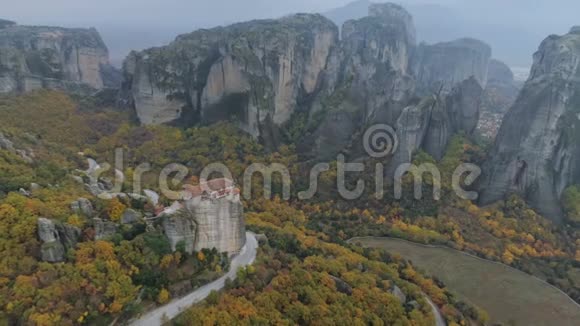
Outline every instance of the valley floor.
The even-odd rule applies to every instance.
[[[580,306],[558,289],[534,277],[502,264],[482,259],[450,248],[426,246],[394,238],[365,237],[350,239],[349,242],[368,247],[384,249],[394,254],[398,254],[411,261],[419,268],[442,281],[462,299],[474,304],[486,310],[490,315],[492,323],[500,323],[510,325],[576,325],[580,317]]]

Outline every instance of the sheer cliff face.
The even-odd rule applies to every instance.
[[[408,163],[416,150],[423,149],[437,159],[441,158],[452,135],[463,130],[468,136],[475,130],[479,118],[482,90],[482,86],[486,81],[491,49],[483,43],[475,40],[467,39],[432,46],[422,45],[417,48],[415,44],[415,32],[412,18],[402,7],[392,4],[377,4],[370,7],[368,17],[345,22],[342,33],[343,39],[338,57],[335,61],[340,64],[329,63],[329,79],[328,96],[320,98],[313,107],[313,113],[324,112],[322,122],[312,137],[308,139],[313,156],[320,159],[329,159],[341,151],[354,156],[364,154],[358,145],[361,141],[355,136],[363,133],[366,126],[383,122],[397,128],[401,143],[393,161],[395,168],[401,163]],[[428,96],[419,105],[408,106],[417,94]],[[353,146],[345,146],[354,140]]]
[[[23,91],[24,92],[39,88],[50,88],[69,89],[82,84],[97,90],[107,86],[114,86],[115,80],[109,80],[103,70],[111,70],[108,61],[108,51],[96,29],[69,29],[54,27],[37,27],[13,25],[0,29],[0,93]]]
[[[361,98],[364,104],[364,114],[367,119],[371,119],[382,111],[387,111],[389,102],[402,102],[407,101],[414,91],[414,85],[409,72],[410,57],[415,45],[415,30],[412,18],[402,7],[392,4],[373,4],[369,9],[369,16],[359,20],[349,21],[344,24],[342,31],[343,40],[342,45],[342,66],[344,70],[342,74],[342,83],[351,82],[351,93],[365,94]]]
[[[451,42],[439,43],[432,45],[420,44],[413,58],[413,69],[417,82],[417,88],[420,93],[425,93],[436,92],[440,90],[447,92],[456,84],[473,76],[483,88],[487,82],[488,67],[491,56],[491,48],[486,44],[478,40],[465,38],[457,40]]]
[[[550,36],[543,42],[535,55],[531,75],[514,105],[506,115],[491,156],[484,168],[484,177],[481,187],[481,201],[485,204],[502,199],[509,193],[519,193],[535,208],[548,217],[560,222],[562,215],[559,201],[563,191],[570,185],[580,183],[580,108],[580,33],[573,31],[565,36]]]
[[[265,124],[272,123],[278,126],[284,124],[304,101],[316,94],[329,56],[338,39],[338,30],[330,21],[318,15],[299,14],[278,20],[255,21],[209,30],[203,30],[178,37],[172,44],[162,48],[156,48],[132,54],[125,63],[126,86],[132,98],[140,121],[145,124],[152,124],[182,121],[207,123],[229,119],[237,123],[242,129],[255,136],[260,136]]]
[[[411,162],[413,155],[420,148],[437,160],[442,158],[453,135],[460,132],[470,136],[476,128],[479,117],[481,97],[483,90],[476,79],[473,77],[464,81],[452,89],[449,94],[432,95],[424,99],[418,104],[405,108],[395,124],[399,143],[399,148],[392,158],[387,171],[389,176],[393,176],[397,168],[402,164]]]
[[[229,196],[220,198],[199,200],[199,198],[186,202],[183,210],[171,216],[167,216],[163,218],[162,223],[164,231],[170,242],[173,251],[182,243],[186,252],[190,253],[204,249],[210,249],[215,248],[220,252],[226,252],[230,254],[237,254],[245,244],[246,239],[245,232],[245,222],[242,203],[240,201],[239,196]]]
[[[219,252],[238,253],[245,244],[246,239],[245,234],[245,221],[243,215],[243,206],[239,199],[231,201],[228,197],[209,201],[202,201],[201,203],[190,208],[196,220],[198,228],[195,241],[194,250],[199,251],[205,248],[217,248]]]
[[[354,135],[366,125],[373,123],[394,123],[404,107],[414,93],[414,82],[409,70],[410,57],[415,45],[415,31],[412,18],[402,7],[392,4],[376,4],[369,7],[369,16],[358,20],[347,21],[342,28],[342,41],[338,50],[334,52],[327,66],[325,85],[319,97],[314,101],[311,112],[311,117],[317,126],[311,137],[306,137],[301,147],[310,149],[311,155],[320,159],[330,158],[346,146]],[[314,117],[323,117],[317,122]]]
[[[268,147],[275,147],[288,129],[302,156],[318,160],[330,159],[343,150],[352,156],[365,155],[359,138],[367,126],[381,123],[395,125],[404,110],[417,95],[416,85],[420,85],[420,96],[434,94],[448,96],[453,88],[467,80],[480,85],[485,85],[491,51],[484,43],[469,39],[417,48],[413,18],[403,7],[393,4],[371,4],[368,17],[346,22],[342,27],[342,40],[338,41],[338,28],[330,21],[319,15],[296,15],[277,20],[255,21],[183,35],[167,46],[132,53],[124,63],[124,94],[134,106],[142,124],[172,123],[188,126],[228,120],[256,138],[261,138]],[[460,129],[470,132],[473,118],[477,117],[479,106],[472,99],[465,111],[462,95],[452,101],[460,106],[451,109],[444,105],[440,114],[432,117],[441,120],[441,134],[437,141],[429,145],[436,157],[440,157],[450,133]],[[433,86],[445,84],[445,89]]]

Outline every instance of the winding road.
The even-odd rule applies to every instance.
[[[530,275],[499,262],[487,260],[446,246],[434,245],[426,245],[396,238],[382,237],[363,237],[349,240],[350,243],[355,243],[364,247],[384,249],[412,261],[414,265],[445,283],[450,291],[454,292],[458,299],[478,306],[489,313],[491,324],[541,325],[572,325],[577,326],[580,319],[580,305],[560,289],[535,276]]]
[[[447,325],[442,315],[439,310],[439,309],[425,293],[425,298],[430,306],[435,317],[436,325],[437,326],[445,326]]]
[[[433,302],[429,296],[427,294],[423,293],[424,296],[427,302],[431,308],[435,318],[435,326],[447,326],[447,324],[441,313],[439,309]],[[355,240],[360,239],[364,239],[364,237],[357,237],[346,240],[348,241],[346,242],[351,244],[355,242]]]
[[[239,268],[252,264],[256,257],[258,243],[256,239],[255,234],[251,232],[246,232],[246,243],[238,255],[233,258],[228,273],[216,280],[197,289],[193,292],[184,297],[172,301],[168,304],[151,311],[130,322],[129,325],[140,326],[147,326],[162,325],[162,320],[173,319],[179,315],[182,311],[203,300],[213,291],[218,291],[224,288],[226,279],[234,280],[237,276],[237,272]]]
[[[225,275],[218,279],[197,289],[186,296],[172,301],[166,305],[155,309],[141,316],[137,319],[132,320],[128,325],[137,326],[145,326],[162,325],[164,320],[170,320],[176,318],[181,312],[195,304],[200,302],[209,296],[212,291],[218,291],[224,288],[226,279],[234,280],[237,276],[237,272],[239,268],[252,264],[256,258],[258,243],[256,239],[255,234],[251,232],[246,232],[246,244],[241,250],[239,254],[232,259],[230,270]],[[427,295],[426,298],[433,311],[436,321],[436,326],[445,326],[446,324],[435,304],[434,304]]]

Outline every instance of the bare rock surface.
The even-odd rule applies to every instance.
[[[196,238],[194,250],[199,251],[205,248],[215,248],[220,252],[236,253],[242,248],[245,243],[245,235],[246,231],[243,213],[243,206],[239,199],[230,199],[226,197],[218,199],[206,200],[191,206],[187,204],[186,208],[195,218],[197,226]]]
[[[580,130],[580,55],[580,33],[571,33],[561,36],[553,35],[544,40],[535,55],[531,74],[516,102],[506,115],[491,155],[484,167],[484,177],[481,184],[481,203],[486,204],[503,199],[511,193],[520,194],[533,207],[547,217],[559,223],[563,216],[560,201],[563,192],[568,186],[580,183],[580,147],[578,130]]]
[[[450,93],[466,81],[474,81],[482,87],[487,83],[491,48],[483,42],[467,38],[431,45],[417,45],[413,18],[402,6],[391,3],[369,4],[367,17],[347,21],[341,26],[342,40],[338,36],[338,27],[321,15],[297,14],[274,20],[259,20],[210,29],[204,29],[179,36],[169,45],[131,53],[124,63],[123,102],[132,104],[141,124],[167,124],[188,126],[228,121],[273,149],[285,141],[295,142],[302,157],[314,160],[334,159],[340,151],[355,159],[365,154],[360,139],[366,128],[375,124],[395,125],[406,107],[417,103],[416,96],[457,96],[450,100],[458,106],[450,110],[445,104],[438,119],[448,122],[432,150],[434,156],[440,157],[450,133],[461,129],[470,133],[479,111],[471,104],[463,111],[464,100],[473,96]],[[470,94],[478,93],[475,85]],[[461,91],[470,92],[465,86]]]
[[[110,73],[113,68],[109,65],[108,51],[98,32],[93,28],[88,29],[39,26],[22,26],[15,24],[4,24],[0,31],[0,93],[26,92],[41,88],[60,89],[70,91],[87,91],[91,89],[101,89],[105,87],[116,87],[119,83],[118,77]]]
[[[180,36],[168,46],[132,53],[124,64],[125,88],[134,105],[139,119],[143,124],[176,123],[190,123],[195,120],[209,123],[222,120],[235,121],[243,130],[256,137],[261,135],[265,124],[280,125],[288,121],[303,100],[317,93],[321,77],[332,48],[338,40],[338,31],[331,21],[319,15],[299,14],[275,20],[259,20],[206,30],[201,30]]]
[[[173,250],[177,250],[179,246],[183,245],[185,251],[190,253],[204,249],[217,249],[220,253],[225,252],[231,255],[238,253],[245,243],[245,220],[243,212],[243,205],[240,200],[239,191],[228,179],[214,179],[201,186],[193,186],[184,191],[183,196],[188,199],[174,203],[171,207],[167,208],[160,215],[164,232],[168,239]]]
[[[114,222],[103,220],[98,218],[94,218],[93,220],[95,232],[95,240],[101,240],[106,239],[113,235],[117,232],[118,228],[116,224]]]
[[[417,88],[420,93],[438,92],[440,90],[447,92],[451,90],[455,85],[473,76],[482,87],[486,86],[488,78],[488,67],[491,57],[492,52],[490,46],[479,40],[468,38],[464,38],[453,41],[440,43],[432,45],[423,44],[419,45],[413,58],[413,69],[417,82]]]
[[[77,214],[82,215],[89,217],[93,217],[94,211],[92,203],[88,199],[84,198],[79,198],[79,199],[71,203],[71,210]]]
[[[394,176],[397,169],[401,164],[410,163],[414,154],[421,149],[437,160],[442,158],[453,135],[461,132],[466,135],[472,135],[478,123],[480,111],[482,88],[474,78],[470,78],[453,88],[449,94],[432,95],[423,99],[420,103],[405,108],[396,123],[396,135],[399,145],[391,160],[387,169],[389,176]]]
[[[37,224],[37,231],[38,237],[42,243],[41,248],[41,258],[43,261],[53,263],[65,261],[65,254],[68,249],[74,248],[79,240],[82,231],[78,228],[67,224],[57,223],[49,219],[43,218],[39,218]]]
[[[314,126],[311,134],[304,138],[299,147],[308,151],[310,156],[320,159],[330,159],[347,146],[365,125],[376,123],[394,123],[413,94],[415,85],[410,70],[410,58],[415,46],[415,30],[412,17],[405,9],[397,4],[373,4],[369,9],[369,16],[356,20],[347,21],[342,28],[342,40],[338,49],[332,53],[328,63],[323,90],[313,102],[310,114],[310,124]]]

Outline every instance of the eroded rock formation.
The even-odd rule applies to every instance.
[[[488,72],[488,83],[506,84],[510,84],[514,83],[514,75],[511,69],[504,63],[496,59],[491,59],[489,63]]]
[[[98,218],[94,218],[93,221],[95,233],[95,240],[103,240],[108,238],[112,236],[116,233],[117,233],[118,227],[116,223]]]
[[[239,200],[239,196],[235,198],[231,197],[226,197],[215,199],[203,200],[198,203],[188,202],[186,209],[194,217],[197,224],[197,229],[194,250],[199,251],[205,248],[216,248],[219,252],[238,253],[245,243],[245,227],[243,215],[243,206]]]
[[[325,88],[312,107],[310,123],[318,126],[304,140],[299,148],[309,150],[309,156],[315,159],[332,159],[340,151],[355,158],[363,154],[360,137],[368,126],[380,123],[394,126],[403,138],[399,147],[400,152],[395,154],[394,162],[409,162],[410,156],[421,147],[437,159],[441,158],[452,135],[460,130],[469,135],[475,130],[479,116],[482,87],[487,81],[487,74],[491,51],[490,47],[484,43],[473,39],[465,39],[432,45],[415,46],[415,32],[412,18],[402,7],[392,4],[375,4],[370,7],[368,17],[346,22],[343,27],[340,50],[332,55],[328,65]],[[416,100],[417,95],[427,97],[424,101]],[[436,99],[436,105],[430,105],[432,97]]]
[[[201,30],[181,36],[167,46],[132,53],[124,63],[124,98],[133,105],[142,124],[170,123],[189,126],[228,120],[272,148],[287,140],[296,144],[303,157],[318,160],[332,159],[341,151],[355,158],[365,154],[359,139],[368,126],[381,123],[395,126],[405,108],[419,101],[414,97],[434,95],[445,97],[468,79],[485,86],[491,51],[488,45],[476,40],[464,39],[430,46],[424,45],[417,47],[413,18],[404,8],[395,4],[371,4],[368,17],[345,22],[342,28],[342,40],[338,41],[338,29],[330,20],[318,15],[295,15],[276,20],[260,20],[207,30]],[[457,107],[442,106],[442,113],[433,117],[450,126],[442,125],[441,138],[428,147],[435,157],[440,157],[450,133],[459,130],[473,131],[472,121],[480,111],[463,111],[466,96],[455,94],[450,99]],[[475,110],[479,106],[468,103],[466,110]],[[464,84],[460,91],[470,92]],[[477,87],[472,87],[471,92],[477,93]]]
[[[226,252],[231,255],[239,252],[246,242],[245,231],[245,221],[243,211],[243,206],[240,200],[239,191],[232,182],[226,179],[214,179],[195,187],[187,187],[183,193],[183,201],[175,203],[161,214],[163,229],[174,251],[181,245],[187,253],[215,248],[220,252]]]
[[[130,55],[125,64],[125,87],[133,101],[139,120],[144,124],[153,124],[197,120],[208,123],[223,120],[230,120],[238,124],[240,128],[257,137],[263,134],[269,123],[278,126],[287,121],[303,102],[316,93],[331,50],[338,40],[338,31],[333,23],[319,15],[300,14],[276,20],[255,21],[207,30],[202,30],[180,36],[172,43],[166,47],[150,49]]]
[[[132,209],[126,209],[122,216],[121,217],[121,224],[134,224],[142,221],[143,217],[142,213],[136,210]]]
[[[87,199],[85,198],[79,198],[79,199],[71,203],[71,210],[75,213],[82,216],[91,217],[94,215],[94,211],[92,203]]]
[[[76,227],[69,225],[55,222],[45,218],[39,218],[37,224],[37,231],[39,239],[42,243],[41,250],[41,259],[44,261],[53,263],[65,261],[65,255],[67,250],[74,248],[79,240],[82,231]]]
[[[509,193],[517,193],[524,197],[530,205],[547,217],[559,222],[562,217],[560,198],[564,190],[570,185],[580,183],[580,136],[578,132],[580,125],[580,33],[573,31],[565,36],[551,36],[544,40],[534,58],[531,74],[516,102],[506,115],[491,155],[484,167],[484,177],[481,184],[481,203],[486,204],[505,198]]]
[[[335,155],[348,144],[353,136],[365,125],[372,123],[394,123],[414,91],[414,82],[410,72],[410,57],[415,45],[415,31],[411,15],[400,6],[388,3],[370,5],[369,16],[358,20],[350,20],[343,25],[342,32],[343,39],[338,50],[334,52],[327,66],[324,89],[314,102],[310,115],[311,124],[317,126],[311,137],[306,137],[301,147],[311,150],[310,155],[319,159],[328,159]]]
[[[404,109],[396,124],[397,137],[399,144],[397,151],[393,155],[387,171],[387,176],[394,176],[396,169],[402,164],[411,162],[413,154],[422,147],[426,135],[429,129],[433,110],[439,105],[437,96],[434,95],[424,99],[416,105],[412,105]]]
[[[72,29],[55,27],[33,26],[21,26],[14,24],[4,24],[0,31],[0,93],[25,92],[41,88],[60,89],[72,91],[86,89],[101,89],[107,86],[116,88],[119,76],[111,75],[110,71],[115,69],[109,65],[108,51],[98,32],[94,29]]]
[[[392,176],[396,170],[401,164],[410,163],[413,155],[417,150],[422,149],[438,161],[442,158],[449,142],[454,134],[461,133],[469,136],[475,131],[479,118],[482,89],[476,79],[472,77],[464,81],[451,90],[450,94],[434,94],[424,99],[420,103],[405,108],[396,123],[397,136],[399,143],[399,148],[394,154],[388,168],[388,175]]]
[[[11,140],[7,138],[4,134],[0,132],[0,149],[5,150],[12,152],[14,152],[15,151],[14,144]]]
[[[467,38],[454,41],[439,43],[432,45],[420,44],[417,49],[413,58],[413,69],[417,82],[417,89],[420,94],[442,91],[447,92],[451,90],[456,84],[473,76],[483,88],[487,85],[488,67],[492,52],[490,46],[478,40]]]

